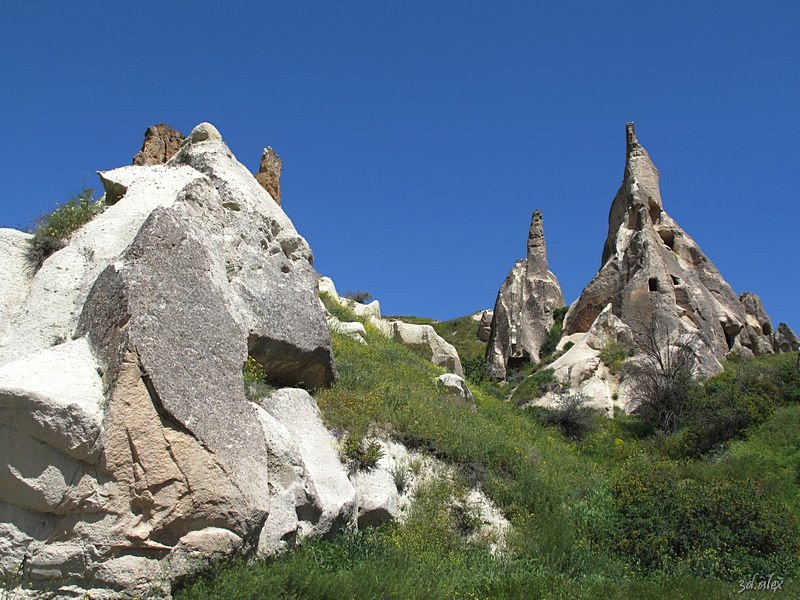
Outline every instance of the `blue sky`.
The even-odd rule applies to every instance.
[[[215,123],[240,161],[255,170],[263,147],[271,144],[284,159],[283,206],[314,250],[318,270],[333,277],[340,290],[365,289],[381,300],[385,313],[451,318],[493,305],[497,289],[516,259],[524,255],[530,213],[543,210],[550,264],[571,302],[599,268],[609,208],[624,171],[624,122],[635,120],[638,136],[660,168],[665,209],[696,240],[737,292],[750,290],[760,294],[772,319],[800,328],[798,265],[800,94],[800,9],[796,2],[635,2],[370,2],[149,3],[49,2],[6,3],[0,25],[1,106],[3,117],[1,224],[22,228],[86,185],[98,187],[95,171],[129,164],[147,125],[166,121],[185,133],[204,119]]]

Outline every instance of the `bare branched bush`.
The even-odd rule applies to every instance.
[[[671,330],[654,317],[646,327],[636,337],[637,358],[625,364],[626,381],[631,393],[631,403],[637,405],[634,412],[668,434],[676,431],[691,408],[692,391],[695,385],[695,372],[697,360],[694,348],[698,338],[693,334],[684,334],[676,330]]]

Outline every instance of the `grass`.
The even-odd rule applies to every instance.
[[[770,357],[749,364],[750,376],[734,375],[741,366],[730,364],[726,374],[703,387],[707,398],[737,390],[773,390],[771,410],[719,446],[699,455],[680,455],[674,447],[684,433],[667,436],[636,417],[597,418],[580,440],[571,440],[557,429],[540,424],[530,410],[521,411],[498,395],[492,383],[473,384],[478,413],[440,400],[434,381],[440,370],[415,353],[366,325],[368,346],[334,333],[333,344],[340,380],[316,396],[327,426],[358,439],[382,433],[454,464],[461,475],[456,481],[431,480],[412,503],[407,522],[303,544],[295,551],[267,562],[223,564],[177,593],[177,598],[711,598],[735,598],[741,579],[774,572],[789,590],[797,579],[800,548],[800,383],[783,363],[794,358]],[[462,531],[474,524],[452,498],[477,483],[513,523],[506,552],[494,557],[483,544],[468,542]],[[395,482],[401,488],[406,473],[398,473]],[[408,464],[408,472],[416,474],[420,466]]]
[[[43,216],[38,219],[30,241],[27,256],[29,263],[34,270],[38,270],[48,257],[65,246],[70,236],[81,227],[90,221],[104,209],[105,205],[93,196],[93,190],[86,188],[77,195],[58,207],[49,214]]]

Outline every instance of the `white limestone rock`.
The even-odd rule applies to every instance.
[[[473,411],[477,410],[475,398],[469,389],[465,380],[461,376],[451,373],[446,373],[441,375],[437,378],[437,382],[440,388],[451,401],[470,407]]]

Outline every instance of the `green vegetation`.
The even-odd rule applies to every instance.
[[[381,336],[367,324],[367,346],[335,333],[333,340],[340,380],[316,396],[328,427],[360,441],[382,433],[450,462],[462,473],[458,481],[430,480],[420,490],[405,522],[325,540],[308,541],[292,552],[267,562],[221,566],[177,593],[178,598],[611,598],[732,598],[739,589],[739,580],[774,573],[788,590],[797,585],[800,568],[800,376],[794,368],[794,356],[773,356],[729,364],[724,373],[690,389],[689,406],[675,433],[666,434],[657,421],[622,415],[614,419],[599,417],[565,391],[563,404],[547,416],[540,410],[518,409],[488,382],[471,385],[478,407],[477,413],[439,399],[434,379],[441,371],[404,346]],[[478,483],[513,523],[505,551],[494,557],[484,544],[463,535],[476,527],[475,515],[462,500],[464,489]],[[523,382],[531,395],[556,382],[548,379],[548,369],[541,369]],[[418,460],[393,472],[399,490],[422,471]]]
[[[257,401],[269,395],[276,389],[268,383],[268,379],[265,367],[249,354],[242,368],[244,383],[245,395],[249,401]]]
[[[67,241],[72,234],[102,211],[106,207],[101,201],[94,198],[92,189],[86,188],[77,195],[58,207],[52,212],[39,218],[35,227],[28,251],[28,261],[33,269],[38,270],[49,256],[66,245]]]
[[[511,401],[517,406],[523,405],[533,401],[541,397],[549,391],[556,391],[560,385],[556,379],[553,370],[549,368],[544,368],[536,371],[531,375],[526,378],[515,388],[511,397]]]
[[[557,346],[562,336],[563,321],[569,307],[565,306],[554,310],[553,313],[554,322],[540,350],[540,356],[543,361],[547,358],[555,354]]]
[[[625,361],[630,355],[631,349],[626,345],[620,342],[611,341],[604,345],[600,352],[599,357],[601,361],[605,364],[612,373],[616,373],[620,371]]]
[[[354,301],[362,304],[366,304],[370,303],[373,299],[372,295],[369,292],[360,290],[354,291],[347,290],[344,295],[344,297]]]

